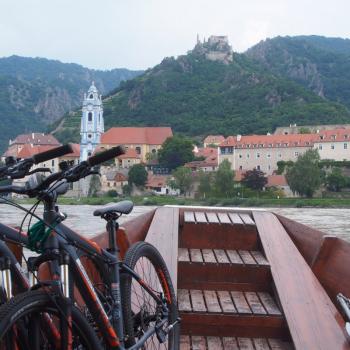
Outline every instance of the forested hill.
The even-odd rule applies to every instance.
[[[136,78],[123,83],[109,97],[104,100],[105,120],[107,128],[113,125],[151,125],[171,126],[174,131],[192,136],[203,136],[208,134],[263,133],[271,131],[277,126],[293,123],[300,125],[350,122],[350,116],[345,99],[324,96],[306,83],[283,72],[284,66],[289,63],[276,60],[276,64],[254,54],[253,50],[243,54],[233,54],[232,61],[220,62],[208,60],[205,55],[195,50],[188,54],[177,58],[166,58],[158,65]],[[80,117],[79,113],[65,119],[64,125],[57,135],[63,139],[79,136],[78,130]],[[328,45],[325,50],[320,43],[314,50],[325,52],[323,56],[331,55],[334,59],[345,56],[344,49],[339,45],[332,51],[332,45]],[[291,38],[277,38],[277,40],[289,42]],[[348,90],[350,89],[350,82],[344,82]],[[266,50],[267,59],[270,51]]]
[[[253,47],[246,52],[247,56],[251,58],[273,73],[285,78],[291,79],[316,93],[318,95],[325,98],[345,104],[350,109],[350,39],[328,38],[317,36],[298,36],[296,37],[279,37],[263,41]]]
[[[40,58],[30,58],[15,56],[0,59],[0,117],[1,121],[0,136],[0,153],[4,150],[10,138],[14,138],[16,135],[24,132],[43,131],[51,124],[67,112],[75,109],[81,105],[83,94],[89,87],[93,79],[101,94],[105,94],[119,86],[120,82],[134,77],[143,72],[124,69],[115,69],[108,71],[91,70],[77,64],[68,64],[57,61]]]

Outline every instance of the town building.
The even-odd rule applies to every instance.
[[[216,171],[218,167],[218,152],[217,148],[207,147],[205,148],[195,148],[194,153],[197,158],[203,158],[203,160],[195,160],[191,162],[186,163],[184,166],[191,169],[193,171],[202,171],[207,172]]]
[[[210,146],[211,145],[217,146],[222,143],[225,139],[226,138],[222,135],[209,135],[204,139],[203,144],[204,142],[204,148],[206,148]]]
[[[312,133],[319,133],[322,131],[340,129],[350,129],[350,124],[338,124],[316,125],[303,125],[291,124],[287,127],[288,126],[277,127],[275,130],[274,134],[280,134],[278,135],[285,134],[298,134],[303,132],[301,131]]]
[[[272,175],[277,169],[277,163],[280,161],[296,161],[298,156],[310,149],[318,149],[321,159],[344,161],[342,160],[350,160],[350,129],[334,129],[332,130],[323,130],[318,133],[306,134],[287,134],[235,136],[230,136],[219,145],[219,164],[225,159],[229,160],[233,170],[247,171],[255,168],[262,171],[268,175]]]
[[[101,137],[101,143],[100,145],[101,149],[107,149],[119,145],[124,145],[127,150],[133,150],[140,156],[141,162],[146,162],[150,155],[157,153],[166,139],[173,136],[172,131],[170,127],[114,127],[105,132]]]
[[[106,171],[101,174],[101,191],[105,193],[112,190],[116,191],[119,195],[123,193],[123,187],[128,184],[128,179],[127,172],[115,169],[110,169],[109,167]]]
[[[27,145],[34,146],[58,147],[60,144],[54,136],[50,134],[38,133],[30,133],[28,134],[23,134],[19,135],[13,140],[9,140],[9,146],[1,158],[3,162],[6,157],[11,156],[17,158],[22,149]]]
[[[171,176],[161,175],[156,175],[149,173],[147,182],[145,186],[147,190],[151,191],[155,194],[160,195],[179,195],[180,191],[177,189],[172,189],[168,184],[168,183],[171,178]]]
[[[81,137],[80,150],[80,161],[83,161],[93,154],[94,151],[99,144],[104,131],[103,108],[102,101],[102,97],[99,93],[93,82],[88,91],[84,96],[82,111],[81,125],[81,129],[80,133]]]

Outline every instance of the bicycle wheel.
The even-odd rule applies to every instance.
[[[41,290],[29,291],[18,295],[5,304],[0,307],[0,350],[19,349],[49,349],[60,349],[59,345],[60,337],[59,333],[60,315],[55,301],[56,295]],[[99,341],[94,331],[85,318],[77,308],[72,306],[72,349],[77,350],[89,350],[102,349]],[[56,333],[56,337],[52,336]]]
[[[167,323],[164,328],[169,324],[175,322],[178,316],[176,298],[168,270],[164,261],[157,249],[151,245],[145,242],[139,242],[130,247],[125,256],[124,263],[134,270],[147,285],[155,292],[161,293],[166,297],[169,314]],[[155,300],[129,275],[125,273],[122,277],[121,285],[123,317],[125,332],[125,341],[126,347],[133,345],[140,339],[147,329],[155,325],[157,317],[161,311],[157,307]],[[143,348],[148,350],[155,349],[162,349],[177,350],[179,347],[179,328],[177,324],[169,333],[167,340],[163,343],[160,342],[155,334],[147,340]]]

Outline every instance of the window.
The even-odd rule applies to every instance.
[[[267,158],[271,158],[271,154],[269,152],[267,155]]]
[[[271,165],[268,165],[268,170],[271,170]]]
[[[345,139],[348,139],[348,135],[346,133],[344,136]]]
[[[323,140],[324,138],[324,136],[322,135],[320,135],[320,139]]]
[[[89,140],[92,136],[91,134],[88,134],[88,135]]]
[[[319,145],[318,148],[320,150],[324,149],[323,148],[322,145]]]
[[[239,154],[239,158],[242,158],[242,154]]]
[[[92,112],[89,112],[88,115],[88,122],[92,122]]]
[[[345,149],[349,148],[347,146],[349,145],[346,143],[344,143],[344,149]]]
[[[331,135],[331,139],[334,140],[336,139],[336,135]]]
[[[331,147],[332,150],[336,149],[335,148],[334,144],[332,144]]]
[[[268,147],[272,148],[272,144],[269,144]]]
[[[88,152],[88,157],[92,156],[91,155],[91,152]]]
[[[93,99],[93,94],[90,94],[89,97],[89,99]]]
[[[278,157],[281,158],[282,156],[281,152],[280,154],[279,152]]]
[[[152,154],[155,154],[156,153],[156,149],[152,149]]]
[[[260,165],[257,165],[257,170],[261,170],[260,167]]]
[[[239,170],[242,170],[242,166],[243,165],[239,166]]]
[[[54,167],[55,163],[54,158],[52,161],[52,165],[50,166]]]
[[[294,152],[295,157],[298,157],[299,153],[300,152],[295,151],[297,152]]]
[[[250,156],[249,153],[248,152],[246,156],[249,160]]]
[[[258,158],[260,158],[260,153],[257,153],[256,156]]]
[[[137,154],[141,154],[141,147],[137,146],[135,149],[135,150]]]

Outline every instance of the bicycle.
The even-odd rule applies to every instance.
[[[120,147],[116,147],[90,158],[76,166],[51,175],[36,187],[28,189],[8,186],[6,190],[40,198],[44,204],[44,222],[51,230],[50,235],[40,243],[42,253],[39,257],[30,259],[28,269],[35,274],[42,263],[50,261],[54,267],[53,275],[58,277],[49,281],[39,281],[32,289],[42,288],[42,291],[28,292],[24,295],[12,298],[10,302],[11,306],[6,305],[6,311],[10,316],[0,320],[0,339],[5,335],[11,338],[11,331],[18,320],[32,319],[25,310],[22,315],[23,305],[32,304],[34,297],[43,299],[44,294],[50,294],[50,299],[55,301],[55,310],[61,321],[61,348],[66,348],[72,344],[71,323],[73,295],[70,274],[87,307],[84,311],[91,324],[103,340],[102,346],[108,349],[134,349],[156,347],[160,348],[179,349],[179,322],[174,291],[169,274],[163,259],[155,248],[147,243],[140,242],[132,246],[125,255],[124,262],[119,261],[116,234],[118,230],[117,220],[121,215],[130,213],[133,207],[132,202],[124,201],[95,211],[93,215],[100,216],[107,221],[107,230],[109,238],[109,247],[105,250],[71,230],[62,223],[64,219],[56,207],[57,189],[62,186],[62,181],[74,182],[94,172],[94,166],[120,155],[124,150]],[[80,259],[82,255],[87,256],[97,267],[103,282],[104,291],[94,288]],[[36,324],[38,343],[40,343],[40,326]],[[30,311],[29,315],[41,312],[33,307]],[[142,278],[135,270],[141,266]],[[15,322],[11,322],[11,315],[16,315]],[[4,314],[4,305],[0,310],[0,316]]]

